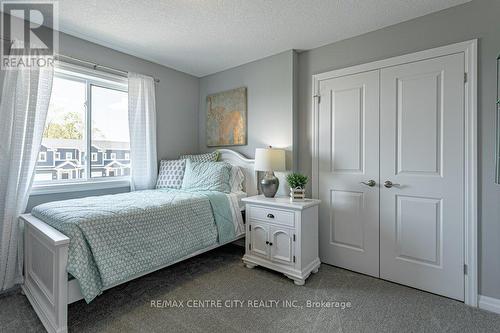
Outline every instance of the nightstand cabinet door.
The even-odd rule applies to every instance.
[[[253,222],[249,225],[250,233],[250,252],[254,255],[265,257],[267,258],[269,255],[268,237],[269,231],[269,226],[266,224],[257,223],[252,221]]]
[[[269,231],[270,239],[270,260],[277,262],[284,264],[293,264],[293,232],[295,231],[286,228],[276,227],[270,227],[270,233]]]

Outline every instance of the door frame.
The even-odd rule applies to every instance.
[[[319,195],[319,111],[320,94],[319,87],[321,81],[364,72],[430,59],[453,54],[463,53],[465,58],[464,69],[465,89],[464,94],[465,129],[464,144],[465,148],[464,157],[464,264],[468,271],[464,276],[464,303],[473,307],[478,307],[478,256],[477,205],[477,103],[477,39],[467,41],[385,59],[312,75],[312,197],[317,199]]]

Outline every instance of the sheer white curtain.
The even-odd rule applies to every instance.
[[[49,104],[52,87],[53,73],[53,68],[18,68],[4,71],[3,87],[0,104],[0,290],[5,290],[22,281],[22,267],[23,263],[22,248],[22,236],[18,216],[25,211],[34,174]]]
[[[128,115],[129,121],[130,143],[131,177],[131,191],[137,190],[148,189],[155,187],[157,173],[156,131],[156,116],[155,87],[154,78],[136,73],[128,73]]]

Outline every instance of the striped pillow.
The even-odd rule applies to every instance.
[[[183,159],[187,159],[192,161],[193,162],[215,162],[217,161],[219,157],[219,153],[218,151],[214,151],[214,152],[200,154],[182,155],[178,158]]]

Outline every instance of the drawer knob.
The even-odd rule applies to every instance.
[[[268,215],[267,213],[267,217],[273,219],[274,219],[275,216],[273,214],[269,213]]]

